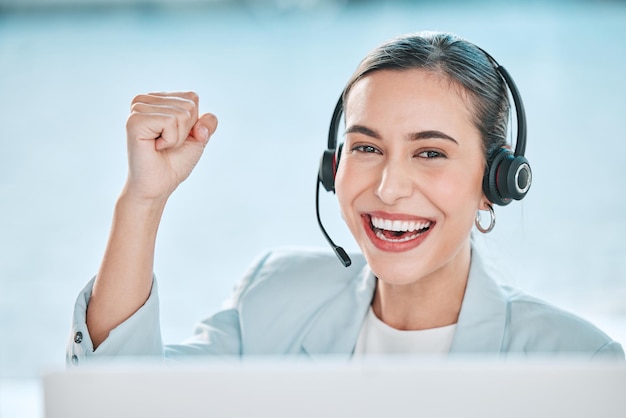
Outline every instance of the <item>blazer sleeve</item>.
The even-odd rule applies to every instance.
[[[86,311],[92,292],[95,276],[87,284],[78,295],[75,304],[70,336],[66,352],[66,360],[68,364],[77,364],[91,359],[126,356],[163,356],[163,348],[160,327],[158,293],[156,281],[153,277],[153,284],[148,300],[130,317],[112,330],[107,338],[94,350],[92,341],[86,323]]]
[[[180,344],[163,345],[161,334],[157,282],[154,276],[151,292],[148,299],[141,308],[125,321],[112,330],[107,338],[94,350],[86,322],[86,311],[92,292],[95,277],[91,279],[79,294],[75,304],[70,336],[66,352],[66,360],[68,364],[76,364],[93,359],[105,359],[115,357],[157,357],[170,359],[192,355],[213,355],[236,356],[241,355],[241,330],[237,302],[240,297],[254,281],[270,253],[268,252],[256,260],[251,266],[240,282],[229,305],[222,310],[197,324],[193,336]]]

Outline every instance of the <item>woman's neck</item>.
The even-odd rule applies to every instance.
[[[416,279],[413,283],[406,285],[396,285],[385,283],[382,279],[377,279],[377,285],[372,304],[373,310],[377,317],[391,327],[402,330],[419,330],[435,328],[454,324],[457,322],[463,299],[469,273],[471,250],[469,245],[463,247],[455,257],[449,263],[427,276]]]

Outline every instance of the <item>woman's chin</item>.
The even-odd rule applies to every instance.
[[[412,284],[419,281],[420,277],[427,275],[423,270],[424,266],[424,262],[416,262],[414,257],[407,260],[401,260],[397,253],[387,254],[378,254],[364,253],[369,266],[375,276],[386,284],[399,286]]]

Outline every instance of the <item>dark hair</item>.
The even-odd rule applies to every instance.
[[[433,32],[421,32],[395,38],[372,50],[361,62],[345,87],[342,101],[346,103],[348,95],[355,83],[367,75],[379,70],[395,70],[399,71],[418,68],[441,74],[457,85],[462,86],[461,93],[468,93],[473,117],[473,122],[481,134],[486,158],[497,149],[506,145],[506,137],[510,105],[506,85],[490,58],[479,48],[473,44],[460,38],[453,34]]]

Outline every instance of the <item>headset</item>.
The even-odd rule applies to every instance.
[[[526,116],[521,96],[517,87],[507,70],[503,67],[489,54],[481,48],[476,46],[490,61],[507,86],[513,100],[516,112],[517,124],[517,133],[514,152],[506,147],[498,148],[488,156],[482,184],[483,192],[488,200],[494,204],[502,206],[508,205],[513,200],[522,200],[529,190],[532,182],[532,173],[529,162],[524,156],[526,147],[527,131]],[[335,178],[341,154],[342,144],[337,144],[338,130],[343,112],[343,92],[334,109],[329,129],[327,147],[322,156],[318,173],[316,192],[316,206],[317,220],[323,234],[344,266],[349,267],[351,260],[343,248],[336,245],[330,238],[322,224],[319,212],[319,185],[322,184],[326,191],[335,193]]]

